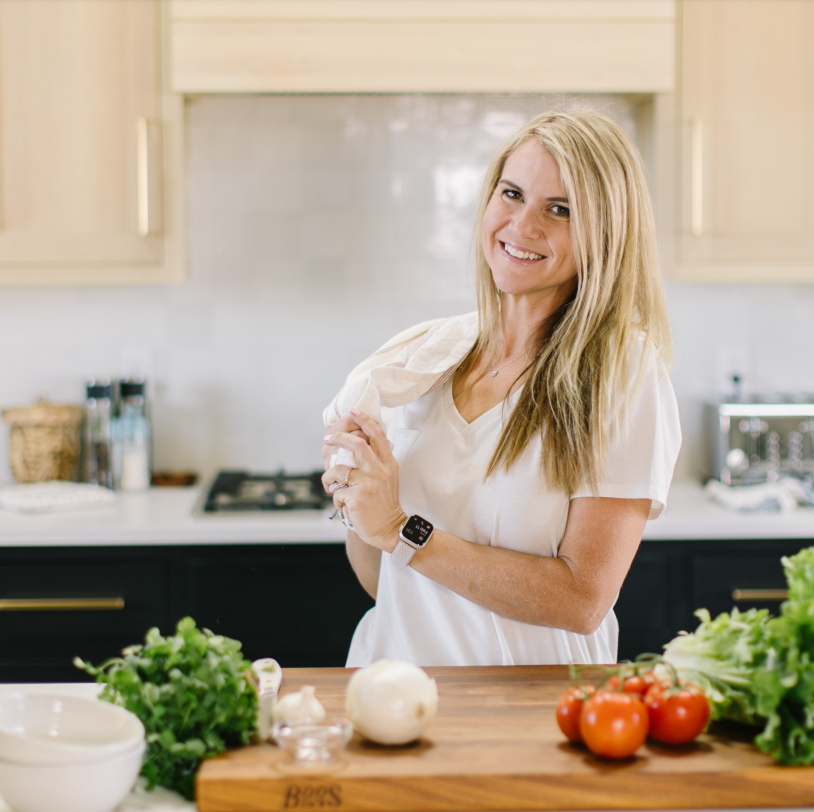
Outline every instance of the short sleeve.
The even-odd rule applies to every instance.
[[[651,500],[649,519],[656,519],[664,509],[681,443],[681,433],[677,403],[668,372],[660,358],[653,356],[645,372],[640,388],[632,393],[632,400],[625,419],[619,421],[618,429],[611,423],[608,433],[608,445],[605,470],[601,476],[595,492],[588,485],[581,487],[570,498],[592,496]]]

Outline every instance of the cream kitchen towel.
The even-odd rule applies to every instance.
[[[383,425],[381,407],[394,407],[414,401],[446,382],[471,350],[478,335],[478,313],[474,312],[465,315],[425,322],[397,335],[351,372],[342,388],[323,413],[325,424],[329,427],[355,407]],[[343,449],[331,459],[331,466],[339,464],[356,467],[353,454]]]

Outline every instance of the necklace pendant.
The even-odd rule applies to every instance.
[[[498,371],[492,371],[492,377],[496,377],[498,373]]]

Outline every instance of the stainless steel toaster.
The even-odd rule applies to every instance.
[[[736,400],[713,402],[704,404],[708,449],[708,476],[718,479],[726,484],[748,484],[775,480],[783,473],[810,479],[814,478],[814,396],[764,398],[753,396]]]

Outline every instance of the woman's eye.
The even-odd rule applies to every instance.
[[[502,196],[510,200],[516,201],[522,199],[521,193],[515,189],[507,188],[502,192]]]
[[[552,213],[556,216],[566,218],[570,217],[570,209],[567,207],[559,204],[555,204],[551,209]]]

